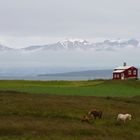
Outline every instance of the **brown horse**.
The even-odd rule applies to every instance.
[[[95,109],[90,111],[89,110],[88,114],[93,117],[94,117],[94,119],[98,118],[101,119],[102,117],[102,111],[100,111]]]

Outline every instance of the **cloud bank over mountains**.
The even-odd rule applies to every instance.
[[[139,63],[140,45],[140,41],[136,39],[117,39],[119,40],[107,39],[109,40],[97,41],[75,40],[67,40],[58,42],[51,44],[31,46],[19,49],[12,48],[2,45],[0,45],[0,70],[4,69],[3,70],[15,71],[15,69],[20,69],[24,71],[35,71],[38,69],[42,71],[43,70],[49,70],[49,73],[53,71],[57,72],[61,69],[60,73],[61,72],[78,70],[101,69],[112,69],[115,67],[122,65],[123,62],[127,62],[128,65],[133,65],[137,67],[140,67]]]

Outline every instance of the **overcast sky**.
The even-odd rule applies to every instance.
[[[62,39],[75,38],[89,39],[94,38],[136,38],[140,39],[140,0],[0,0],[0,43],[10,46],[15,47],[27,47],[28,45],[41,44],[45,44],[49,42],[54,42]]]

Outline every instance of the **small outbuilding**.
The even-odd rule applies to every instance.
[[[124,65],[119,67],[115,68],[113,72],[113,78],[114,80],[118,80],[133,79],[137,79],[138,77],[138,69],[136,67],[132,66],[127,66],[125,62]]]

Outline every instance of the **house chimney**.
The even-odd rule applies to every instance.
[[[125,63],[124,61],[123,66],[126,66],[126,62]]]

